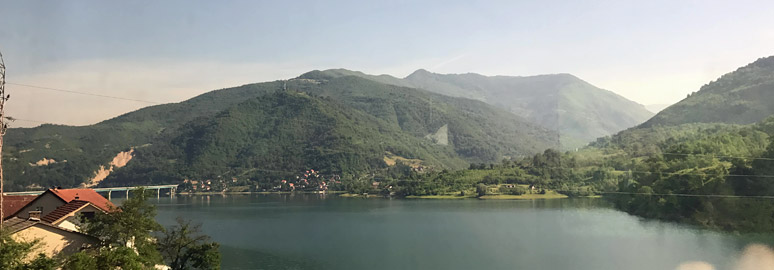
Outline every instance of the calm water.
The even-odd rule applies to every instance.
[[[745,245],[752,242],[772,244],[760,237],[732,235],[694,229],[669,223],[646,221],[609,208],[600,199],[575,199],[532,201],[426,200],[355,199],[307,195],[284,196],[245,195],[241,196],[187,196],[154,200],[159,205],[159,222],[171,225],[176,216],[203,222],[204,230],[222,245],[223,269],[595,269],[672,269],[686,261],[706,261],[722,269],[728,268]]]

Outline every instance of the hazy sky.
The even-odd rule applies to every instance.
[[[709,81],[761,57],[774,55],[774,1],[448,1],[358,1],[0,1],[0,50],[5,55],[8,82],[43,86],[160,102],[177,102],[210,90],[249,83],[290,78],[313,69],[344,68],[403,77],[420,68],[440,73],[476,72],[486,75],[530,75],[552,73],[571,73],[599,87],[610,90],[643,104],[675,103]],[[10,113],[18,118],[65,124],[90,124],[148,105],[144,103],[75,95],[7,85],[12,97],[8,104]],[[37,125],[33,122],[16,122],[14,126]]]

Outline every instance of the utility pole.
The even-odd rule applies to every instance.
[[[6,120],[10,121],[13,119],[5,116],[4,106],[6,102],[10,96],[5,93],[5,72],[6,70],[3,58],[0,51],[0,230],[4,229],[3,228],[3,222],[4,214],[2,209],[4,193],[4,181],[2,163],[2,158],[3,138],[6,132],[7,128],[7,122]]]

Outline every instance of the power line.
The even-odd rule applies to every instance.
[[[635,195],[663,196],[684,197],[701,197],[724,198],[744,198],[767,199],[774,199],[774,196],[759,196],[737,195],[733,195],[711,194],[697,194],[675,193],[649,193],[627,192],[611,192],[593,191],[594,193],[605,194]],[[561,192],[572,192],[567,190],[555,190]]]
[[[720,155],[702,154],[693,154],[673,153],[662,153],[662,155],[684,156],[703,156],[721,158],[729,158],[742,159],[763,160],[774,161],[774,158],[756,157],[735,156]]]
[[[13,121],[31,122],[36,123],[38,123],[47,124],[51,122],[37,121],[39,120],[22,119],[14,117],[13,117]]]
[[[704,176],[712,176],[735,177],[753,177],[770,178],[774,178],[774,175],[751,175],[729,174],[719,174],[697,173],[691,173],[669,172],[661,172],[647,171],[625,170],[605,170],[605,171],[625,173],[653,174],[676,175]],[[557,169],[574,170],[579,169],[577,170],[582,170],[582,168],[558,167],[542,167],[548,169]]]
[[[70,90],[55,88],[39,86],[32,85],[7,82],[6,84],[38,89],[54,91],[62,92],[67,93],[84,95],[91,96],[107,98],[129,101],[139,102],[151,104],[163,104],[158,102],[136,99],[121,97],[92,93]]]
[[[25,84],[6,82],[6,84],[32,88],[62,92],[67,93],[84,95],[130,101],[140,102],[152,104],[163,104],[158,102],[128,98],[99,94],[70,90]],[[629,173],[652,174],[679,175],[706,176],[744,177],[774,178],[774,175],[745,175],[723,174],[688,173],[668,172],[635,171],[629,170],[625,171],[619,170],[611,170],[614,172]],[[719,155],[697,154],[669,153],[662,153],[662,155],[691,156],[707,156],[721,158],[737,158],[744,159],[765,160],[774,161],[774,158],[753,157],[731,156]],[[12,120],[38,123],[51,123],[49,122],[28,119],[15,118]],[[545,167],[551,169],[568,169],[572,170],[576,168],[560,167]],[[311,122],[310,119],[302,122]],[[269,117],[278,119],[279,117]],[[263,170],[267,172],[272,170]]]

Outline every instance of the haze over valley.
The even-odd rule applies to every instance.
[[[732,270],[773,269],[774,255],[774,25],[772,1],[652,1],[640,2],[582,1],[226,1],[0,1],[0,142],[0,270],[143,269],[444,269],[619,269]]]

